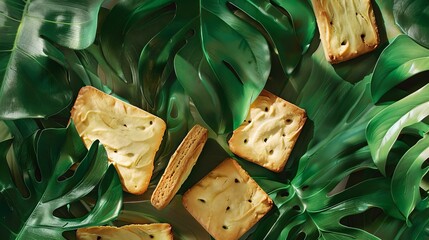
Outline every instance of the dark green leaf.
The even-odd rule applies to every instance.
[[[0,39],[0,117],[4,119],[13,119],[33,117],[39,118],[58,113],[70,103],[72,95],[68,85],[67,72],[62,66],[64,62],[64,56],[56,46],[57,44],[74,49],[80,49],[88,47],[94,39],[97,25],[97,16],[102,0],[91,1],[87,0],[71,1],[28,1],[0,0],[0,31],[3,35]]]
[[[427,24],[429,21],[429,6],[427,0],[394,0],[393,10],[393,14],[396,22],[402,29],[406,33],[412,38],[421,44],[429,48],[429,25]]]
[[[263,88],[270,69],[269,46],[262,33],[258,31],[260,25],[264,29],[276,52],[288,52],[287,56],[278,54],[286,72],[290,73],[296,66],[312,38],[315,28],[314,18],[309,5],[305,3],[287,4],[279,3],[275,5],[261,1],[237,1],[226,2],[205,1],[200,3],[189,1],[158,1],[154,2],[124,1],[115,6],[106,18],[100,39],[103,53],[113,72],[124,82],[130,83],[135,87],[126,91],[126,98],[145,109],[154,112],[163,101],[159,96],[164,86],[169,86],[168,82],[177,79],[191,98],[202,118],[214,132],[222,134],[230,131],[241,123],[247,113],[247,108]],[[288,15],[282,12],[296,10],[301,9],[304,14],[295,16],[292,26]],[[297,35],[304,40],[303,46],[299,46]],[[124,49],[118,49],[117,45],[123,45]],[[294,43],[285,45],[286,40]]]
[[[1,160],[1,210],[0,225],[9,227],[3,229],[5,239],[57,239],[62,238],[62,232],[86,226],[99,225],[107,223],[116,217],[120,210],[122,201],[122,190],[120,182],[114,167],[108,165],[106,152],[102,146],[95,142],[87,153],[72,123],[67,129],[46,129],[39,132],[24,141],[16,160],[23,171],[23,180],[28,192],[28,196],[23,195],[15,185],[13,178],[10,173],[8,164],[3,156]],[[55,211],[78,200],[88,194],[98,185],[98,195],[97,202],[94,207],[87,215],[76,218],[70,216],[66,218],[55,216]],[[65,175],[67,170],[75,163],[80,164],[70,178]]]

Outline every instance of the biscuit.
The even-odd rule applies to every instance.
[[[150,224],[137,224],[127,225],[120,227],[109,226],[91,227],[78,229],[76,233],[77,240],[116,240],[120,239],[133,240],[173,240],[173,236],[170,224],[162,223],[154,223]]]
[[[337,63],[351,59],[373,50],[378,46],[380,41],[373,8],[370,0],[312,0],[313,7],[316,18],[325,55],[327,60],[332,63]]]
[[[160,180],[151,197],[151,202],[154,207],[158,209],[162,209],[167,206],[189,175],[199,156],[207,140],[208,134],[208,130],[199,125],[195,125],[189,132],[183,140],[175,152],[171,157],[167,166]]]
[[[236,155],[248,160],[275,172],[281,172],[283,169],[297,140],[306,120],[306,114],[304,110],[284,100],[265,90],[264,89],[261,93],[251,105],[247,116],[244,122],[234,131],[232,136],[229,141],[230,150]]]
[[[89,148],[94,141],[98,139],[104,146],[108,155],[109,162],[113,164],[117,170],[124,190],[134,194],[142,194],[147,190],[152,174],[155,155],[159,148],[166,128],[166,124],[162,119],[158,117],[87,85],[80,90],[74,105],[71,111],[71,118],[74,122],[77,130],[87,148]]]
[[[183,205],[190,213],[215,239],[230,240],[238,239],[260,220],[272,207],[273,203],[269,197],[235,160],[228,158],[219,165],[206,176],[186,192],[182,199]]]

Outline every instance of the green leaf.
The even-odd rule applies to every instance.
[[[285,72],[289,73],[296,67],[313,36],[315,29],[315,22],[309,4],[304,3],[288,4],[280,3],[274,4],[261,1],[204,1],[200,3],[192,1],[152,1],[123,1],[114,7],[105,20],[101,33],[100,42],[108,66],[118,77],[115,83],[131,102],[151,112],[155,112],[165,100],[159,98],[165,86],[170,86],[169,82],[177,79],[190,97],[202,118],[213,131],[219,134],[227,133],[238,126],[246,116],[248,107],[265,85],[270,69],[269,46],[264,36],[263,32],[276,52],[288,52],[287,56],[278,54]],[[293,26],[284,11],[292,11],[301,8],[303,15],[293,14]],[[132,84],[133,88],[124,89],[118,81]],[[117,49],[118,45],[124,46],[124,49]],[[301,47],[298,39],[304,40]],[[288,40],[292,44],[284,45]]]
[[[1,159],[0,189],[2,189],[0,197],[1,212],[0,223],[3,235],[7,239],[61,239],[63,231],[73,230],[81,227],[104,224],[116,217],[121,209],[122,201],[122,190],[119,178],[113,166],[108,166],[106,150],[96,141],[87,152],[72,124],[66,129],[46,129],[38,132],[22,142],[22,146],[19,151],[16,160],[23,173],[23,179],[27,191],[23,193],[16,187],[4,155]],[[87,215],[79,217],[68,216],[64,218],[56,215],[57,210],[80,199],[89,193],[97,187],[98,196],[96,204]],[[75,162],[80,164],[72,175],[68,177],[66,173]],[[3,156],[5,151],[0,151]]]
[[[0,117],[4,119],[33,118],[40,118],[60,112],[71,102],[72,94],[68,86],[67,73],[63,66],[64,62],[64,56],[55,45],[59,45],[75,49],[80,49],[88,47],[94,39],[97,25],[97,16],[102,0],[90,1],[86,0],[72,1],[28,1],[0,0],[0,31],[3,35],[0,39]]]
[[[308,239],[378,239],[376,236],[358,227],[344,226],[342,219],[366,212],[370,208],[382,209],[387,214],[396,218],[401,218],[401,214],[396,208],[390,192],[390,182],[379,174],[371,158],[371,153],[366,141],[365,132],[368,122],[384,107],[375,107],[371,100],[370,89],[370,76],[365,77],[354,86],[340,77],[332,66],[325,60],[321,46],[317,49],[314,53],[304,56],[302,64],[291,78],[279,95],[305,109],[309,120],[300,136],[289,161],[294,160],[295,151],[303,148],[299,160],[292,163],[298,165],[296,172],[288,172],[287,183],[274,180],[270,178],[257,180],[273,199],[276,207],[275,211],[260,223],[251,236],[255,239],[294,239],[306,237]]]
[[[412,38],[424,46],[429,47],[429,28],[428,24],[429,18],[429,6],[426,0],[394,0],[393,9],[393,14],[395,18],[395,22],[400,26],[402,30]]]
[[[374,102],[378,102],[388,91],[409,78],[421,72],[429,70],[429,49],[421,46],[405,35],[401,35],[396,38],[393,41],[382,53],[376,65],[372,79],[371,85],[372,97]]]
[[[385,168],[389,153],[393,145],[403,129],[408,126],[412,125],[421,121],[429,115],[428,109],[429,107],[429,84],[406,97],[390,105],[374,117],[369,123],[367,127],[366,134],[368,142],[374,162],[382,173],[386,176],[386,170]]]
[[[421,199],[419,186],[424,176],[429,171],[429,167],[423,167],[423,163],[429,158],[429,137],[426,133],[425,136],[406,152],[400,160],[394,171],[391,184],[392,186],[392,197],[402,214],[408,219],[409,216]]]

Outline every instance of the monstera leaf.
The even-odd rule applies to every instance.
[[[102,146],[95,142],[87,152],[72,123],[68,129],[47,129],[36,132],[29,138],[23,140],[21,144],[17,142],[13,144],[18,147],[15,162],[17,162],[22,174],[25,189],[17,188],[15,177],[12,175],[5,156],[13,140],[8,140],[1,142],[0,147],[1,156],[0,179],[1,192],[0,197],[1,214],[0,223],[2,236],[6,239],[61,239],[63,231],[72,230],[86,226],[105,224],[115,218],[119,213],[122,202],[122,190],[120,182],[114,167],[108,165],[106,152]],[[87,195],[97,187],[98,196],[97,202],[91,211],[81,217],[59,216],[56,212]],[[67,176],[67,170],[78,161],[79,165],[71,176]]]
[[[372,97],[374,102],[379,102],[382,97],[390,90],[414,75],[429,70],[429,49],[426,48],[418,44],[405,35],[398,35],[392,42],[382,53],[376,65],[372,79],[371,89]]]
[[[172,74],[176,75],[178,80],[192,100],[203,119],[214,132],[221,134],[230,131],[241,123],[247,113],[246,109],[264,87],[270,70],[270,58],[269,45],[257,26],[265,30],[268,39],[275,51],[280,53],[289,53],[288,58],[283,54],[279,55],[284,71],[288,73],[293,71],[308,46],[315,29],[314,17],[307,3],[285,4],[280,2],[273,4],[263,1],[205,1],[201,2],[187,1],[123,1],[114,7],[104,22],[100,39],[102,50],[112,71],[122,80],[133,85],[132,92],[128,94],[130,101],[152,112],[166,101],[159,96],[162,89],[171,79]],[[289,9],[301,9],[303,14],[293,14],[294,26],[290,22],[289,17],[282,12]],[[115,83],[119,90],[127,88]],[[123,45],[125,49],[118,49],[117,45]],[[301,47],[298,37],[303,40]],[[291,44],[285,45],[285,40]]]
[[[428,65],[425,61],[429,55],[424,0],[373,1],[381,41],[378,49],[353,60],[334,65],[327,62],[315,30],[316,24],[310,1],[246,0],[203,1],[187,0],[112,0],[100,7],[101,1],[36,1],[5,1],[0,3],[0,27],[4,36],[0,38],[0,70],[2,74],[0,101],[2,118],[17,119],[0,126],[0,205],[0,231],[7,238],[75,239],[73,229],[86,226],[110,224],[117,225],[152,222],[170,222],[177,239],[210,239],[209,235],[193,220],[180,204],[180,196],[226,157],[234,157],[274,200],[273,210],[240,239],[429,239],[428,153]],[[154,188],[169,158],[190,128],[197,123],[210,128],[209,138],[198,161],[173,202],[163,211],[155,210],[149,203],[150,191],[140,196],[123,193],[113,167],[108,167],[103,147],[96,143],[87,151],[72,125],[65,130],[72,98],[83,85],[91,85],[153,113],[167,121],[167,130],[155,161],[155,168],[149,189]],[[245,117],[249,105],[263,88],[305,109],[307,113],[307,121],[283,172],[275,173],[233,155],[228,148],[228,138]],[[74,173],[68,169],[76,162],[81,163]],[[124,203],[120,210],[122,194]]]
[[[67,71],[62,66],[64,62],[64,56],[57,47],[57,44],[74,49],[80,49],[88,47],[94,39],[97,25],[97,16],[102,0],[92,1],[88,0],[74,1],[32,1],[0,0],[0,31],[3,35],[0,39],[0,117],[4,119],[14,119],[30,117],[43,117],[57,113],[66,108],[72,98],[72,93],[68,86]]]
[[[393,14],[397,23],[403,30],[407,34],[418,42],[426,47],[429,47],[429,26],[426,24],[429,20],[429,6],[426,0],[394,0],[393,9]]]
[[[369,122],[367,129],[367,136],[368,142],[374,162],[383,174],[391,175],[392,196],[398,208],[407,220],[425,195],[421,196],[421,183],[429,168],[424,165],[429,156],[427,135],[429,127],[425,119],[429,114],[429,86],[428,81],[424,79],[425,85],[407,96],[389,105]],[[408,79],[420,73],[429,70],[429,65],[422,60],[429,58],[429,50],[417,44],[407,36],[403,35],[395,39],[383,52],[374,71],[372,82],[372,92],[375,102],[385,95],[389,95],[388,90],[396,88],[402,83],[412,81],[418,81],[418,78]],[[410,145],[399,161],[388,157],[394,145],[405,141]],[[394,166],[393,173],[387,172],[386,168],[389,164]],[[407,137],[413,137],[414,141],[406,141]],[[403,52],[404,47],[408,50]]]
[[[297,165],[295,172],[286,169],[289,181],[283,182],[262,176],[254,176],[260,185],[268,192],[275,202],[276,209],[265,219],[258,226],[249,239],[378,239],[376,236],[356,226],[345,225],[344,220],[374,209],[380,209],[391,215],[392,218],[401,218],[390,194],[390,182],[379,174],[371,158],[370,150],[366,144],[365,131],[367,123],[374,115],[382,109],[373,105],[370,98],[369,77],[367,77],[354,86],[340,77],[332,66],[327,63],[324,57],[322,49],[320,45],[315,52],[305,56],[299,71],[292,75],[289,83],[277,94],[305,108],[311,122],[305,127],[298,143],[289,161],[293,161],[292,165]],[[351,183],[347,184],[347,179],[354,179],[356,175],[362,177]]]

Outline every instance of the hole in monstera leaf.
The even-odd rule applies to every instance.
[[[304,191],[308,190],[309,186],[310,185],[306,185],[302,186],[301,190],[302,188],[302,191]]]
[[[299,205],[295,205],[291,208],[296,211],[301,211],[301,207]]]
[[[64,231],[62,234],[62,235],[64,238],[65,239],[76,239],[76,230],[72,230],[68,231]]]
[[[425,169],[425,168],[429,167],[429,159],[426,159],[421,166],[421,169]]]
[[[298,240],[305,240],[306,239],[306,235],[305,232],[300,232],[296,237],[295,239]]]
[[[58,182],[63,181],[73,176],[75,172],[76,171],[71,170],[67,170],[64,174],[60,175],[57,179]],[[76,166],[72,166],[72,168],[70,169],[72,169]]]
[[[280,191],[279,191],[278,195],[281,197],[288,197],[290,194],[288,190],[282,190]]]
[[[169,114],[170,116],[170,117],[174,119],[178,117],[178,112],[177,107],[175,103],[173,103]]]
[[[397,85],[382,95],[378,101],[376,102],[379,103],[392,102],[397,101],[405,97],[421,88],[427,84],[427,79],[429,79],[429,71],[423,71],[425,72],[418,73],[409,78],[401,83]]]
[[[375,169],[370,169],[366,168],[364,169],[360,169],[355,171],[348,176],[347,176],[344,178],[348,178],[345,188],[346,189],[350,188],[358,184],[371,178],[375,178],[380,177],[382,176],[380,172],[379,171]]]
[[[426,72],[423,72],[416,74],[409,78],[405,81],[398,85],[398,89],[399,88],[406,91],[409,95],[410,94],[418,90],[423,87],[427,84],[427,80],[429,77],[429,71],[424,71]]]
[[[374,207],[370,208],[369,208],[363,212],[353,215],[346,216],[340,219],[340,223],[345,226],[356,228],[364,229],[368,226],[372,226],[377,220],[377,218],[383,215],[384,215],[384,213],[382,209]]]
[[[68,219],[75,218],[83,217],[88,214],[88,210],[86,207],[88,206],[83,205],[81,201],[78,200],[63,206],[54,210],[53,213],[54,216],[60,218]]]
[[[244,84],[241,79],[241,78],[238,74],[234,68],[231,64],[224,60],[222,61],[225,66],[232,72],[230,73],[233,73],[237,80],[239,80],[240,83],[244,85]]]
[[[420,186],[422,190],[426,191],[425,194],[426,195],[428,195],[429,187],[429,173],[427,173],[427,174],[423,176]],[[429,160],[429,159],[427,160],[425,161],[428,162]]]
[[[276,1],[270,0],[270,4],[271,4],[286,17],[287,17],[287,21],[288,20],[290,25],[294,25],[291,17],[288,11],[286,10],[275,2]]]
[[[347,176],[344,178],[339,182],[338,183],[338,184],[326,195],[330,197],[331,196],[343,191],[346,187],[349,177],[350,176]]]

